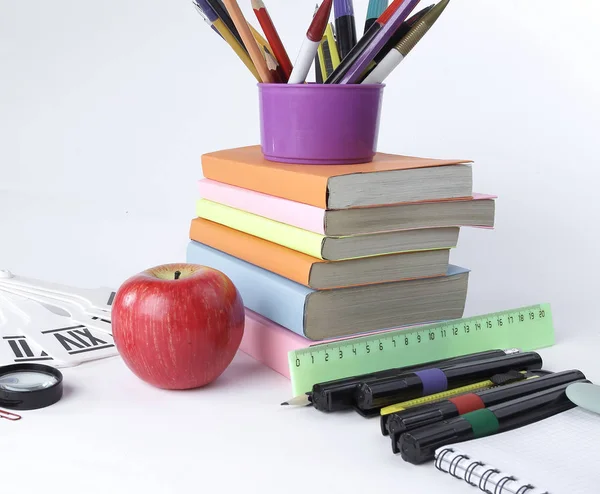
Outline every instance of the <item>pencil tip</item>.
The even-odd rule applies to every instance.
[[[309,395],[307,394],[302,394],[304,395],[300,395],[281,403],[281,406],[307,406],[311,404],[311,400]]]

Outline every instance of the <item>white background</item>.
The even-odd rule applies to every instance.
[[[0,266],[19,274],[83,286],[117,286],[127,277],[153,265],[184,260],[203,152],[258,143],[256,82],[222,39],[212,32],[187,0],[125,0],[0,0]],[[560,368],[577,367],[600,378],[591,342],[597,345],[598,207],[600,104],[600,5],[592,1],[509,0],[452,0],[442,18],[386,82],[379,149],[391,153],[474,160],[475,191],[498,194],[496,230],[464,230],[451,260],[472,270],[466,316],[543,302],[552,303],[559,345],[545,354]],[[258,489],[260,477],[267,493],[279,486],[295,492],[329,486],[341,489],[391,488],[404,478],[414,492],[426,492],[438,485],[430,470],[410,469],[391,454],[376,425],[350,415],[335,419],[307,409],[283,416],[276,405],[290,394],[287,381],[240,354],[215,388],[189,395],[171,394],[150,389],[133,377],[118,360],[67,371],[74,389],[59,405],[14,424],[0,422],[0,437],[8,434],[13,457],[24,458],[29,443],[42,452],[44,431],[51,431],[50,451],[72,458],[70,483],[58,475],[45,485],[51,491],[73,492],[86,473],[96,479],[86,492],[142,487],[160,493],[176,488],[203,490],[202,478]],[[312,15],[315,1],[272,0],[267,4],[293,62]],[[20,479],[5,476],[4,487],[31,493]],[[355,0],[357,23],[361,33],[367,0]],[[227,428],[239,416],[241,444],[235,448],[235,434]],[[362,473],[362,482],[344,481],[345,470]],[[258,26],[247,0],[240,5],[254,26]],[[85,425],[90,413],[96,418],[96,430]],[[51,463],[38,463],[39,471],[51,472]],[[451,481],[448,491],[464,492]],[[67,416],[75,425],[63,425]]]

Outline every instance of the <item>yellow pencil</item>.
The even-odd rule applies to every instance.
[[[272,55],[273,55],[273,52],[267,40],[249,23],[248,24],[254,37],[254,38],[261,48],[262,48]]]
[[[255,39],[249,26],[236,0],[222,0],[226,8],[241,37],[244,44],[263,82],[270,83],[274,82],[271,74],[269,71],[262,51]]]
[[[236,54],[252,73],[258,82],[262,82],[257,70],[247,51],[245,49],[233,35],[224,22],[217,15],[210,5],[206,1],[198,0],[193,2],[199,14],[209,23],[210,23],[221,36],[230,46]]]

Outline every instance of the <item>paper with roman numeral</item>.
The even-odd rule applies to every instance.
[[[73,322],[90,328],[108,333],[111,333],[111,321],[109,313],[100,313],[96,311],[87,312],[83,310],[81,306],[71,301],[62,300],[47,296],[47,295],[35,292],[23,292],[19,290],[11,289],[6,291],[0,288],[0,295],[16,300],[22,300],[33,301],[58,308],[65,312]],[[30,303],[28,311],[33,307]]]
[[[81,303],[84,309],[96,309],[104,312],[111,311],[113,302],[116,292],[110,288],[102,287],[93,289],[74,287],[15,275],[7,270],[0,270],[0,286],[11,287],[23,291],[31,291],[52,296],[59,299]]]
[[[37,361],[60,367],[73,366],[85,362],[119,355],[110,332],[100,331],[75,322],[72,318],[59,315],[52,312],[39,303],[29,299],[4,293],[0,295],[0,329],[2,336],[0,347],[0,363],[22,362],[26,361],[31,362]]]

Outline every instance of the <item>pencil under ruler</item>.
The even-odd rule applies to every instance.
[[[550,304],[540,304],[520,308],[478,316],[395,330],[315,345],[288,353],[291,383],[294,396],[311,391],[313,384],[394,368],[413,365],[496,348],[518,348],[523,352],[553,346],[555,339]]]

